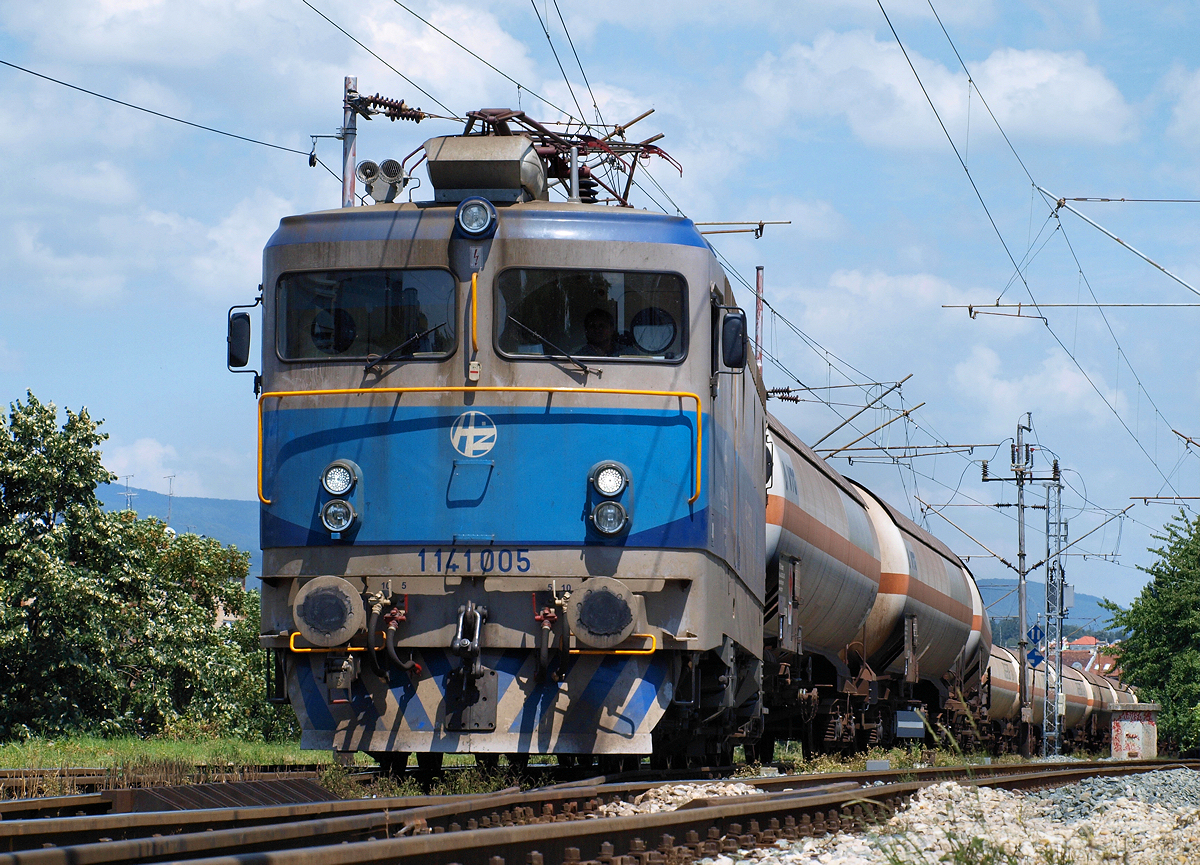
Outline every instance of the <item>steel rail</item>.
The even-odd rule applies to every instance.
[[[367,842],[199,859],[193,865],[365,865],[382,862],[391,865],[502,865],[570,863],[604,863],[608,865],[652,865],[659,862],[680,861],[689,851],[692,857],[734,854],[740,849],[774,845],[777,840],[853,830],[887,819],[897,807],[934,780],[901,782],[816,795],[801,791],[786,797],[756,796],[694,802],[676,811],[592,820],[571,819],[532,825],[506,825],[493,829],[403,836]],[[1035,771],[1011,773],[1005,778],[966,780],[980,786],[1053,786],[1097,774],[1132,774],[1162,768],[1180,768],[1180,762],[1134,765],[1031,765]]]
[[[359,799],[277,805],[188,810],[156,811],[26,819],[0,819],[0,850],[13,851],[40,848],[46,845],[71,846],[93,843],[102,839],[123,840],[161,835],[179,835],[191,833],[208,833],[218,830],[309,821],[330,817],[384,812],[393,813],[433,805],[465,805],[477,796],[419,796],[378,799]]]
[[[355,833],[381,841],[390,835],[414,836],[408,840],[436,835],[454,851],[467,851],[461,839],[482,836],[477,858],[446,859],[466,865],[497,865],[488,859],[513,829],[530,830],[513,836],[513,843],[539,843],[542,854],[555,855],[538,834],[557,824],[568,823],[573,827],[565,837],[592,834],[632,840],[632,833],[667,827],[679,832],[694,828],[687,817],[683,829],[671,822],[673,812],[596,820],[598,806],[608,801],[625,800],[663,783],[643,780],[622,783],[548,787],[522,792],[509,790],[480,796],[428,797],[382,800],[351,800],[280,807],[115,815],[102,817],[0,822],[0,848],[31,851],[11,858],[0,855],[0,862],[115,862],[167,856],[209,856],[223,852],[245,854],[252,848],[262,851],[283,846],[306,847],[306,852],[276,852],[266,859],[225,859],[230,862],[335,862],[343,859],[303,858],[316,847],[359,847]],[[750,810],[735,812],[740,820],[792,818],[798,828],[822,814],[831,802],[840,808],[905,796],[924,786],[946,780],[988,786],[1039,788],[1064,784],[1095,775],[1119,775],[1170,768],[1200,769],[1200,761],[1130,761],[1121,763],[1030,764],[952,767],[744,779],[762,789],[762,795],[693,801],[682,810],[720,817],[732,806]],[[407,861],[410,847],[402,847],[397,858],[365,858],[361,861]],[[641,818],[666,816],[667,823],[638,822]],[[36,850],[46,843],[60,845],[54,850]],[[153,836],[174,836],[167,844]],[[885,786],[860,786],[885,780]],[[612,828],[592,832],[597,825]]]

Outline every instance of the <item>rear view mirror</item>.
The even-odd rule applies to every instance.
[[[742,370],[746,363],[746,316],[742,310],[735,310],[727,313],[722,321],[721,336],[722,364],[726,367],[733,370]]]
[[[228,367],[233,368],[241,368],[248,365],[251,340],[251,325],[250,314],[243,312],[238,312],[229,316],[227,341],[228,345]]]

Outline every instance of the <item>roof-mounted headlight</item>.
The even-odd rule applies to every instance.
[[[341,499],[333,499],[325,504],[321,511],[321,520],[326,529],[333,533],[339,533],[347,531],[353,524],[357,515],[352,505],[348,501]]]
[[[465,236],[474,239],[482,239],[494,233],[498,218],[496,208],[487,200],[478,196],[465,199],[459,204],[456,214],[456,222],[459,229]]]
[[[591,514],[592,521],[596,529],[606,535],[616,535],[625,529],[629,521],[628,515],[623,506],[616,501],[606,500],[596,505]]]
[[[345,460],[336,460],[327,466],[321,475],[321,483],[326,492],[334,496],[342,496],[348,493],[354,486],[357,480],[357,474],[353,465]]]

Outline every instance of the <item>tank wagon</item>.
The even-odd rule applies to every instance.
[[[967,741],[1009,736],[1012,673],[995,649],[975,580],[954,552],[864,487],[838,474],[766,410],[766,391],[747,350],[746,320],[712,251],[691,220],[596,203],[600,181],[577,155],[607,151],[602,141],[551,132],[517,111],[473,111],[465,133],[424,142],[433,201],[396,203],[393,190],[374,204],[284,218],[265,248],[261,294],[261,368],[253,371],[258,404],[258,487],[263,558],[262,643],[271,656],[268,696],[295,707],[305,748],[368,752],[384,763],[437,767],[446,752],[473,753],[483,762],[554,753],[563,763],[599,759],[612,768],[650,756],[658,764],[729,760],[737,743],[766,758],[777,739],[799,739],[820,750],[924,739],[935,722]],[[229,368],[248,366],[251,320],[245,306],[229,314]],[[1091,680],[1073,676],[1085,723],[1116,697]],[[549,201],[552,183],[568,186],[569,201]],[[638,145],[633,160],[659,151]]]

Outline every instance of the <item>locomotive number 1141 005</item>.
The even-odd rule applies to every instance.
[[[528,573],[531,567],[528,549],[519,549],[486,547],[481,549],[451,547],[447,549],[439,547],[435,549],[423,548],[417,553],[421,573],[451,574],[456,573]]]

